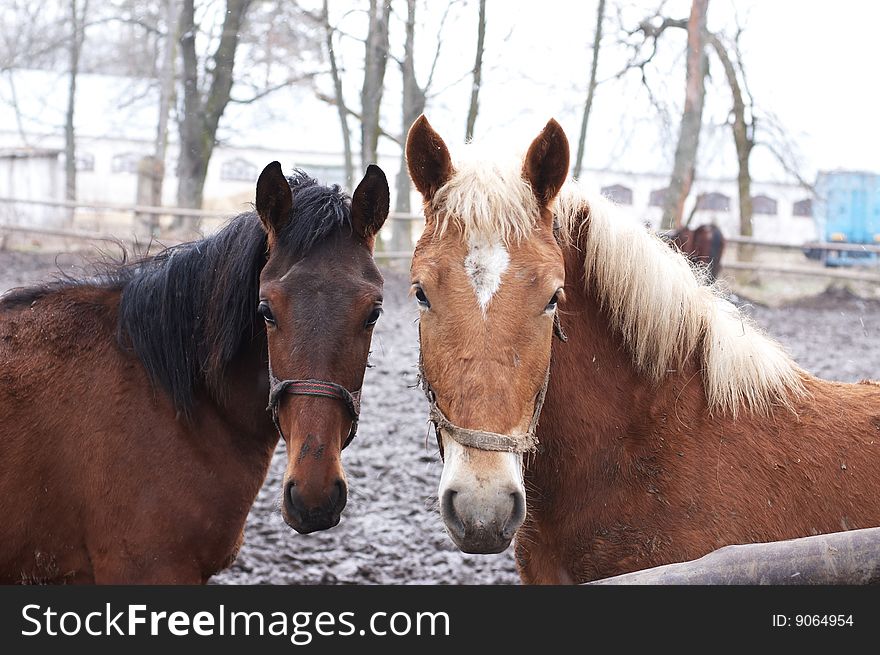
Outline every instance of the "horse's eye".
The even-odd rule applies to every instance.
[[[260,301],[257,311],[267,324],[274,326],[276,323],[275,318],[267,301]]]
[[[415,295],[416,299],[420,306],[424,308],[430,308],[430,303],[423,289],[420,285],[416,284],[414,285],[415,291]]]
[[[383,311],[381,307],[375,307],[372,311],[369,316],[365,322],[365,328],[369,329],[375,326],[381,315]]]
[[[545,308],[545,312],[552,312],[556,310],[560,295],[561,289],[558,289],[554,294]]]

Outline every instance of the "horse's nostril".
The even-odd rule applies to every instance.
[[[330,508],[335,510],[340,511],[345,504],[347,499],[347,492],[345,482],[341,479],[337,479],[330,493],[330,502],[329,504]]]
[[[522,524],[525,517],[525,504],[523,495],[518,491],[510,493],[512,504],[512,508],[511,513],[502,531],[502,536],[506,539],[511,539]]]
[[[284,501],[285,509],[289,517],[296,521],[301,521],[304,516],[301,499],[298,492],[295,481],[291,480],[286,485],[284,496]]]
[[[455,536],[462,538],[464,537],[466,530],[464,523],[455,508],[455,498],[458,492],[452,489],[447,489],[443,494],[441,501],[441,515],[448,530]]]

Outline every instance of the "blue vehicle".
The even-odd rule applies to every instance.
[[[816,185],[815,219],[817,224],[817,232],[821,240],[856,245],[880,246],[880,174],[850,171],[819,172]],[[878,264],[880,257],[877,253],[858,251],[840,251],[823,249],[820,255],[826,266],[845,266],[857,264]]]

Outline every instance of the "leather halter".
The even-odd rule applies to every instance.
[[[441,459],[444,455],[439,432],[442,430],[461,445],[482,450],[518,453],[533,452],[539,447],[536,431],[540,414],[543,406],[550,377],[550,366],[548,366],[542,386],[536,397],[533,415],[527,431],[519,434],[507,435],[487,431],[464,428],[456,425],[449,420],[438,406],[436,395],[425,377],[422,358],[420,353],[419,364],[419,375],[420,383],[429,403],[429,421],[433,424]],[[561,342],[567,342],[567,337],[562,328],[557,311],[554,315],[554,334]]]
[[[274,375],[270,363],[269,368],[269,380],[270,388],[268,410],[271,414],[273,422],[280,436],[284,438],[278,417],[278,412],[282,394],[300,395],[333,398],[341,402],[345,405],[352,422],[348,437],[344,443],[342,449],[348,446],[356,435],[359,421],[361,390],[350,392],[344,387],[333,382],[311,379],[296,379],[280,380]]]

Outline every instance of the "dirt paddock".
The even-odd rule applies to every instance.
[[[359,436],[342,456],[349,482],[349,500],[339,527],[323,532],[300,536],[285,526],[279,511],[279,496],[286,457],[283,443],[279,444],[268,475],[248,518],[245,543],[235,563],[211,581],[220,584],[518,584],[511,548],[499,555],[477,556],[460,554],[446,535],[436,507],[436,491],[441,469],[436,446],[426,424],[427,405],[416,386],[418,349],[414,302],[407,296],[409,278],[400,271],[386,270],[385,313],[375,331],[371,359],[364,386],[362,413]],[[766,332],[779,339],[804,369],[825,378],[847,381],[880,377],[880,300],[866,300],[836,288],[777,308],[745,303],[744,308]],[[0,251],[0,291],[46,278],[60,268],[71,271],[79,259],[72,256]]]

